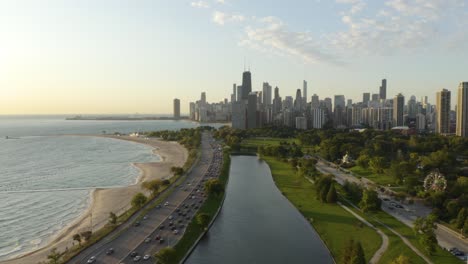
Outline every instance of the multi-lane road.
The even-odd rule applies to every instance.
[[[182,236],[188,223],[190,222],[203,202],[206,195],[203,191],[203,184],[207,179],[219,176],[219,173],[222,161],[222,156],[220,148],[208,133],[203,133],[201,147],[201,157],[181,184],[177,186],[172,186],[173,189],[169,196],[160,204],[146,214],[143,219],[137,222],[135,217],[133,217],[114,232],[109,235],[98,243],[85,250],[71,260],[69,263],[132,263],[138,259],[143,262],[152,263],[154,262],[152,255],[161,249],[168,246],[174,246]],[[148,259],[143,258],[147,255]],[[111,248],[113,252],[109,252]]]

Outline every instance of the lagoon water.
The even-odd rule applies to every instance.
[[[334,263],[333,258],[317,233],[299,212],[281,193],[277,188],[273,180],[268,165],[254,156],[232,156],[229,181],[226,192],[226,197],[223,208],[208,233],[200,242],[185,263],[190,264],[235,264],[239,263],[252,264],[266,263],[270,264],[291,263],[297,264],[306,263],[319,263],[323,264]]]
[[[64,116],[22,117],[10,117],[2,116],[0,120],[0,260],[4,260],[39,248],[44,245],[65,226],[70,224],[86,210],[90,201],[90,194],[95,187],[125,186],[135,183],[139,174],[138,169],[133,166],[132,162],[143,162],[156,161],[160,158],[152,153],[152,148],[145,145],[113,139],[83,136],[56,136],[64,134],[100,134],[104,130],[108,133],[129,133],[137,131],[168,130],[196,127],[196,123],[181,121],[66,121]]]

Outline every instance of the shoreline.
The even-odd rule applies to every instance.
[[[7,260],[0,261],[3,264],[34,264],[46,260],[47,256],[52,248],[56,248],[61,252],[77,243],[72,240],[73,234],[89,231],[92,222],[92,230],[95,231],[101,228],[107,224],[109,213],[112,212],[119,215],[126,211],[131,207],[130,202],[132,197],[139,192],[148,193],[141,187],[141,183],[147,180],[170,178],[172,174],[170,170],[173,166],[183,166],[188,158],[188,152],[186,148],[175,142],[169,142],[156,139],[147,139],[134,137],[122,136],[84,135],[72,135],[75,136],[85,136],[111,138],[118,140],[124,140],[152,147],[152,154],[160,156],[160,160],[146,163],[130,163],[140,171],[134,184],[122,187],[106,188],[95,188],[90,190],[88,207],[76,219],[69,224],[65,226],[48,240],[46,244],[37,249],[30,252],[24,253]]]

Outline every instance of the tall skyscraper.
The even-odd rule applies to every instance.
[[[201,95],[201,103],[206,104],[206,92],[202,92]]]
[[[316,94],[314,94],[311,99],[311,107],[312,109],[316,109],[320,107],[320,103],[319,96]]]
[[[302,99],[301,93],[301,89],[297,89],[296,93],[296,97],[294,101],[294,110],[298,112],[302,111],[303,97]]]
[[[413,119],[416,118],[417,110],[417,105],[416,98],[414,95],[410,97],[410,100],[408,100],[407,107],[407,111],[408,117]]]
[[[247,128],[251,129],[252,128],[257,128],[257,93],[253,92],[251,92],[248,96],[247,115]]]
[[[303,80],[303,90],[302,94],[303,98],[303,103],[304,109],[307,104],[307,81],[305,80]]]
[[[277,114],[281,112],[282,107],[282,103],[281,98],[279,94],[279,88],[277,87],[275,87],[274,91],[273,108],[272,113],[275,118]]]
[[[457,112],[456,119],[457,117],[456,128],[456,132],[457,136],[466,137],[468,137],[468,82],[461,82],[459,85],[458,89],[457,106]]]
[[[344,95],[335,95],[334,100],[334,108],[336,109],[337,107],[341,107],[341,109],[344,109],[346,105],[346,103]]]
[[[442,89],[444,90],[437,92],[436,97],[436,116],[437,114],[436,121],[437,119],[436,128],[436,133],[441,134],[449,134],[450,132],[450,121],[451,99],[451,92],[446,89]]]
[[[236,101],[242,101],[242,86],[240,85],[238,86],[237,87],[237,96]]]
[[[380,95],[378,94],[372,94],[372,97],[371,98],[373,102],[378,102],[379,100]]]
[[[268,106],[272,105],[272,86],[270,86],[268,82],[264,82],[263,85],[262,95],[263,97],[262,103],[266,106]]]
[[[233,92],[231,97],[231,101],[234,102],[237,100],[237,86],[234,82],[233,87]]]
[[[379,99],[386,99],[387,89],[387,81],[388,80],[384,79],[383,78],[382,83],[380,87]]]
[[[370,101],[370,93],[363,93],[363,102],[364,106],[367,106],[369,101]]]
[[[404,113],[404,97],[400,92],[398,95],[394,97],[393,104],[393,127],[402,126],[404,125],[404,117],[403,119]]]
[[[175,98],[173,102],[173,106],[174,118],[176,119],[180,119],[180,100],[176,98]]]
[[[243,100],[247,100],[252,90],[251,79],[251,72],[249,71],[245,71],[244,73],[243,71],[242,86],[242,98]]]

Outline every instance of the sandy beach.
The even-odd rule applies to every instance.
[[[131,207],[130,202],[132,197],[139,192],[145,192],[141,186],[142,181],[167,178],[172,176],[170,169],[175,166],[183,166],[188,157],[188,152],[184,147],[175,142],[168,142],[155,139],[147,139],[135,137],[119,136],[109,136],[107,137],[148,145],[153,147],[153,153],[161,157],[161,162],[141,163],[137,163],[133,164],[141,171],[137,184],[126,187],[103,189],[95,189],[91,194],[90,206],[79,218],[57,234],[47,246],[14,259],[1,262],[0,263],[17,264],[36,264],[41,261],[45,261],[48,254],[52,248],[56,248],[60,251],[64,251],[67,247],[71,247],[75,243],[72,238],[74,234],[90,230],[91,224],[93,231],[97,230],[105,225],[108,221],[109,213],[113,212],[119,215],[127,210]]]

